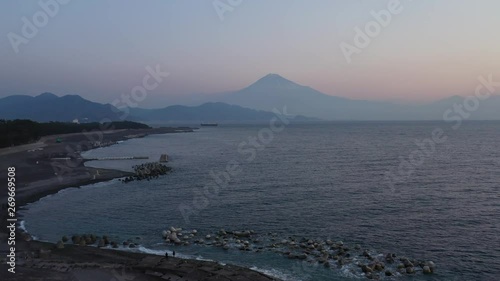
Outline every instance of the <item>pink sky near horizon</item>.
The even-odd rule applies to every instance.
[[[1,2],[0,13],[4,23],[0,28],[3,38],[0,42],[0,97],[16,94],[35,95],[44,92],[52,92],[58,95],[79,94],[86,98],[101,102],[110,102],[140,83],[146,73],[145,67],[160,64],[163,70],[171,74],[159,87],[151,91],[142,106],[149,107],[184,101],[192,96],[237,90],[246,87],[268,73],[276,73],[299,84],[306,85],[327,94],[355,99],[386,100],[402,102],[423,102],[436,100],[455,95],[469,95],[474,91],[478,76],[492,73],[500,78],[500,41],[495,28],[500,27],[500,1],[489,0],[477,1],[415,1],[401,0],[402,13],[392,16],[391,20],[361,53],[353,55],[351,64],[347,62],[340,48],[342,42],[353,44],[355,26],[362,28],[374,18],[369,12],[385,10],[390,0],[317,1],[279,0],[270,2],[265,0],[245,1],[225,14],[221,21],[210,0],[204,3],[193,0],[134,2],[124,4],[117,0],[101,1],[92,0],[83,2],[73,1],[65,6],[26,44],[20,45],[20,52],[15,54],[6,35],[11,32],[21,34],[22,17],[30,17],[40,9],[37,2]]]

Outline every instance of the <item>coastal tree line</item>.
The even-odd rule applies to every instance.
[[[10,120],[0,120],[0,147],[6,147],[30,143],[37,141],[44,136],[60,134],[78,133],[85,131],[100,130],[101,128],[126,129],[143,129],[150,128],[149,126],[141,123],[126,121],[109,122],[112,124],[103,125],[97,122],[77,124],[79,123],[54,122],[40,123],[35,121],[22,119]]]

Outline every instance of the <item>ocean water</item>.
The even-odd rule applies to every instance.
[[[26,229],[40,240],[57,241],[63,235],[88,233],[107,234],[117,241],[131,239],[140,244],[140,250],[159,254],[174,250],[183,257],[213,260],[250,267],[289,280],[356,280],[365,278],[354,263],[338,267],[333,261],[329,269],[314,262],[287,259],[278,250],[242,251],[232,247],[228,250],[208,245],[173,246],[165,243],[161,236],[161,231],[172,226],[198,230],[199,236],[214,235],[219,229],[234,230],[254,230],[263,245],[291,237],[340,241],[351,247],[357,245],[375,255],[391,253],[419,260],[433,260],[437,265],[435,275],[380,277],[385,280],[497,280],[500,273],[500,122],[467,122],[455,130],[445,122],[339,122],[313,125],[288,125],[285,129],[270,136],[265,134],[267,125],[224,125],[213,128],[202,128],[193,133],[154,135],[87,152],[87,156],[148,156],[155,161],[163,153],[168,153],[173,172],[156,180],[126,183],[116,180],[78,188],[67,189],[32,204],[22,211]],[[91,166],[129,170],[140,161],[97,161],[86,163]],[[227,180],[221,173],[232,167],[235,171]],[[428,141],[440,130],[439,143]],[[258,148],[251,144],[256,138]]]

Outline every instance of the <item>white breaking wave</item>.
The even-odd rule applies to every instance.
[[[287,274],[275,269],[262,269],[255,266],[254,266],[250,268],[250,269],[264,274],[271,277],[277,278],[284,281],[305,281],[297,277]]]
[[[256,267],[252,267],[249,269],[260,272],[269,276],[277,278],[284,281],[304,281],[291,276],[274,269],[261,269]],[[172,251],[158,250],[147,248],[143,246],[140,246],[136,248],[129,248],[125,247],[123,248],[119,248],[119,250],[122,250],[134,252],[138,252],[160,256],[164,256],[166,251],[172,257]],[[176,258],[187,259],[212,262],[216,262],[221,265],[225,266],[227,263],[219,262],[214,260],[203,258],[202,256],[198,256],[186,255],[176,252]]]
[[[143,246],[139,246],[136,248],[121,247],[117,249],[120,250],[132,252],[139,252],[147,254],[157,255],[160,256],[164,256],[166,251],[170,255],[168,256],[173,256],[173,252],[168,250],[158,250],[147,248]],[[198,259],[198,257],[191,256],[176,252],[176,258],[187,259]]]
[[[26,228],[25,223],[24,219],[23,221],[22,219],[19,223],[17,228],[23,231],[24,232],[29,234],[29,233]],[[38,237],[30,234],[32,239],[34,240],[38,240],[41,241]],[[49,241],[44,241],[47,242]],[[42,242],[44,242],[43,240]]]
[[[27,232],[25,225],[25,221],[23,220],[19,222],[18,230],[19,229],[20,229],[25,232]]]

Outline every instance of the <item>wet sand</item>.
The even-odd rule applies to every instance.
[[[7,276],[7,280],[76,280],[80,281],[109,280],[246,280],[258,281],[263,280],[278,280],[246,268],[228,265],[223,266],[213,262],[178,259],[171,257],[167,260],[159,256],[83,246],[65,245],[64,249],[57,249],[54,244],[32,241],[30,236],[18,230],[16,237],[16,274],[7,272],[6,256],[8,252],[7,237],[7,193],[5,188],[0,197],[2,206],[0,240],[1,276]],[[114,170],[85,167],[79,153],[94,148],[91,144],[97,137],[79,133],[45,137],[36,143],[8,148],[0,149],[0,182],[7,183],[7,168],[12,166],[16,167],[16,208],[20,207],[68,187],[76,187],[130,175],[130,173]],[[103,132],[102,142],[113,142],[154,134],[192,132],[192,128],[159,128],[155,129],[119,130]],[[57,158],[69,158],[55,161],[50,158]],[[63,139],[60,144],[55,141],[59,138]]]

